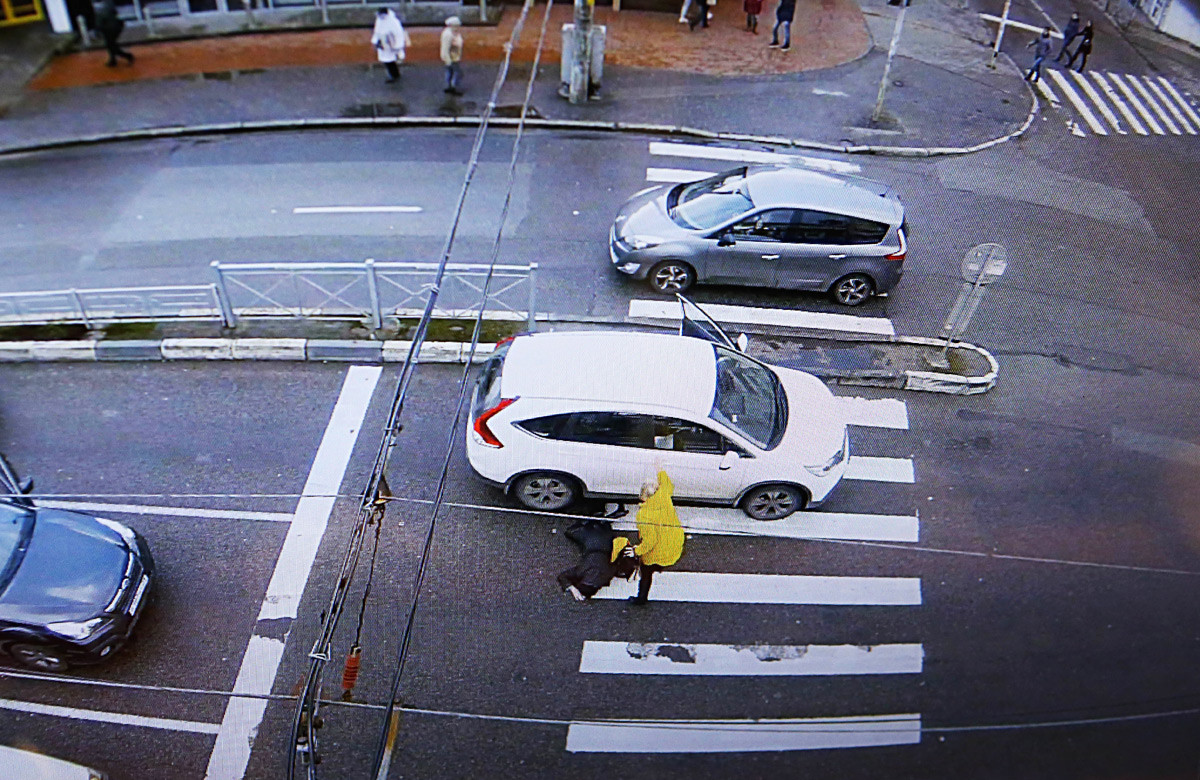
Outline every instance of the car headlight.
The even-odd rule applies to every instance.
[[[131,528],[121,523],[106,518],[96,517],[94,519],[98,522],[119,534],[131,549],[136,549],[136,534]]]
[[[85,640],[95,633],[104,622],[104,618],[98,617],[83,621],[71,621],[50,623],[46,626],[56,634],[75,640]]]
[[[640,250],[656,246],[663,243],[663,239],[655,236],[641,235],[634,235],[624,238],[625,242],[634,250]]]
[[[820,477],[825,476],[848,457],[848,430],[844,435],[842,447],[823,463],[819,465],[813,466],[806,465],[805,468],[815,476]]]

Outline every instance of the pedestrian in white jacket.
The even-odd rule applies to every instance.
[[[452,16],[446,19],[440,40],[440,56],[445,66],[446,74],[446,85],[444,92],[456,95],[461,95],[460,85],[462,76],[461,63],[464,42],[460,30],[462,21],[456,16]]]
[[[398,64],[404,61],[406,46],[411,42],[408,35],[399,19],[390,8],[378,8],[371,42],[377,52],[378,60],[384,64],[388,74],[386,83],[394,83],[400,76]]]

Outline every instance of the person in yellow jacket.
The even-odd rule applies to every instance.
[[[630,603],[641,605],[647,604],[653,574],[676,563],[682,555],[684,540],[684,533],[672,501],[674,486],[665,470],[659,469],[657,479],[648,479],[643,485],[641,491],[641,504],[637,512],[636,519],[639,541],[633,550],[641,562],[638,595],[629,599]]]

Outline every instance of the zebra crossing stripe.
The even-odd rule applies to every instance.
[[[902,577],[828,576],[666,571],[654,575],[651,593],[653,601],[699,603],[848,606],[919,606],[922,602],[920,578]],[[636,595],[639,583],[618,578],[594,595],[594,599],[623,600]]]
[[[731,720],[616,720],[572,722],[568,728],[566,750],[570,752],[621,753],[731,753],[851,748],[914,744],[919,744],[921,739],[921,717],[918,713],[827,718]]]
[[[659,183],[683,183],[697,181],[713,175],[711,171],[705,171],[671,168],[648,167],[646,174],[647,181]]]
[[[1166,78],[1160,76],[1158,79],[1164,89],[1168,91],[1175,99],[1179,105],[1195,125],[1200,126],[1200,118],[1187,101]]]
[[[1049,74],[1095,134],[1108,136],[1108,132],[1088,107],[1078,93],[1064,76],[1057,69],[1050,69]]]
[[[777,326],[879,335],[895,335],[895,329],[888,318],[782,309],[773,309],[706,303],[702,305],[706,313],[719,323]],[[628,317],[633,318],[679,320],[683,317],[679,302],[646,299],[632,299],[629,304]]]
[[[861,171],[860,165],[824,158],[764,151],[671,142],[654,141],[649,143],[649,151],[651,155],[671,156],[736,162],[792,164],[798,163],[813,169],[836,173],[857,173]]]
[[[1145,77],[1145,82],[1150,89],[1161,101],[1185,132],[1192,135],[1196,135],[1197,131],[1191,126],[1174,102],[1153,79],[1149,77]]]
[[[1120,134],[1127,134],[1127,132],[1120,124],[1119,120],[1099,94],[1082,74],[1075,71],[1067,71],[1080,87],[1088,96],[1092,102],[1105,118],[1116,132]]]
[[[869,399],[860,397],[838,396],[836,400],[850,425],[907,430],[909,426],[906,403],[898,399]]]
[[[1092,78],[1103,91],[1110,101],[1120,112],[1136,133],[1140,135],[1150,134],[1100,72],[1093,70],[1090,74]]]
[[[688,534],[713,535],[734,535],[773,538],[911,543],[919,542],[919,517],[915,515],[891,515],[840,513],[817,511],[798,512],[780,520],[760,521],[750,519],[741,509],[681,506],[676,508],[682,525]],[[616,531],[629,532],[636,530],[636,521],[632,517],[614,522],[613,527]]]
[[[1182,132],[1172,119],[1168,112],[1163,109],[1159,104],[1157,100],[1147,89],[1141,80],[1136,77],[1131,75],[1127,75],[1130,84],[1134,87],[1163,122],[1169,131],[1176,135],[1181,135]]]
[[[1120,74],[1114,73],[1107,73],[1108,77],[1113,81],[1150,127],[1156,135],[1164,135],[1165,131],[1163,127],[1146,107]]]
[[[915,483],[915,475],[912,460],[908,458],[878,457],[871,456],[850,456],[843,478],[858,480],[910,484]]]
[[[706,676],[808,676],[917,674],[922,672],[924,652],[922,644],[848,645],[746,645],[651,643],[588,640],[584,642],[579,669],[580,673],[609,674]]]
[[[1049,102],[1056,107],[1060,105],[1060,101],[1054,92],[1045,83],[1044,79],[1038,79],[1034,84],[1039,93]]]

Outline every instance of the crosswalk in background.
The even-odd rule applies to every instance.
[[[694,545],[709,536],[790,539],[819,539],[911,544],[919,542],[919,515],[914,511],[888,514],[887,509],[913,508],[912,491],[883,489],[884,485],[916,485],[913,459],[877,448],[900,450],[905,446],[909,424],[907,403],[895,397],[865,398],[846,393],[837,400],[850,426],[851,456],[844,479],[859,483],[854,502],[868,501],[865,512],[804,511],[774,522],[750,520],[740,509],[679,506],[679,517]],[[729,637],[727,626],[714,627],[712,641],[678,642],[652,641],[630,626],[625,637],[590,638],[579,647],[580,675],[662,676],[671,678],[828,677],[895,676],[905,686],[923,672],[924,646],[906,636],[868,646],[846,643],[788,645],[769,642],[769,637]],[[874,747],[918,744],[921,738],[921,714],[910,712],[871,713],[868,701],[819,717],[729,720],[707,717],[693,710],[681,719],[638,719],[635,713],[614,713],[613,720],[580,719],[569,724],[565,748],[571,753],[731,753]],[[818,572],[801,575],[759,571],[701,572],[688,570],[686,556],[678,565],[655,575],[651,601],[700,605],[752,605],[781,611],[804,604],[851,610],[865,606],[913,611],[922,605],[921,579],[882,571],[880,576],[834,576]],[[806,327],[878,334],[883,318],[833,315],[825,321],[806,319]],[[731,324],[758,321],[769,310],[725,306],[720,319]],[[636,584],[617,580],[594,597],[599,601],[622,600],[636,593]],[[631,301],[630,311],[640,317],[655,316],[657,301]],[[631,516],[614,525],[617,530],[632,531],[636,524]]]
[[[1186,94],[1163,76],[1142,76],[1103,71],[1078,72],[1050,67],[1044,70],[1041,79],[1035,83],[1035,89],[1056,110],[1064,111],[1071,115],[1067,125],[1075,135],[1196,136],[1200,131],[1200,118]]]

